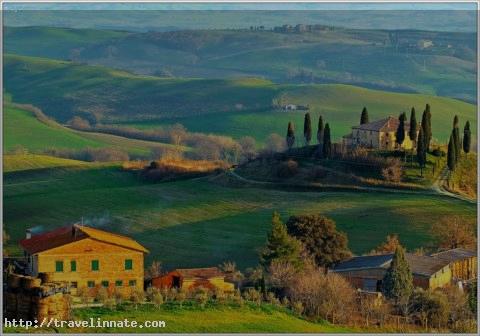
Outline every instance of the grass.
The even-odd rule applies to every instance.
[[[34,153],[41,153],[50,148],[65,149],[82,149],[87,147],[96,148],[112,148],[128,152],[130,155],[143,157],[148,156],[153,148],[160,147],[169,147],[173,145],[149,141],[136,140],[113,135],[76,131],[62,126],[52,121],[45,123],[36,118],[32,112],[26,109],[7,103],[4,106],[4,148],[5,152],[14,151],[20,147]]]
[[[289,215],[308,213],[322,213],[333,218],[337,223],[338,228],[348,234],[350,247],[354,253],[361,254],[377,246],[389,234],[398,233],[403,244],[409,249],[435,245],[430,232],[431,225],[444,216],[454,213],[471,219],[477,215],[475,205],[442,196],[385,193],[339,192],[291,192],[268,189],[225,186],[212,182],[208,178],[160,183],[155,184],[142,181],[132,172],[124,172],[118,165],[104,164],[91,167],[69,167],[11,172],[4,175],[4,224],[11,239],[6,245],[8,252],[19,255],[20,251],[16,242],[24,236],[25,229],[32,226],[39,226],[50,229],[78,221],[83,217],[86,223],[131,236],[147,247],[151,252],[147,257],[147,263],[154,259],[162,261],[166,268],[181,267],[194,267],[216,265],[226,260],[233,260],[243,269],[257,264],[259,250],[265,242],[273,211],[280,211],[285,221]]]
[[[361,111],[364,105],[368,108],[370,120],[375,120],[389,116],[398,116],[401,112],[406,111],[408,116],[411,107],[415,107],[417,114],[417,120],[421,120],[421,116],[426,103],[431,104],[433,138],[442,143],[448,140],[451,129],[451,123],[455,114],[459,116],[462,124],[469,120],[476,120],[475,106],[470,104],[451,99],[417,94],[405,94],[366,89],[345,85],[307,85],[283,87],[282,91],[285,101],[298,104],[310,105],[314,133],[317,127],[318,118],[321,114],[325,121],[329,123],[333,137],[337,142],[345,135],[351,132],[351,126],[358,125]],[[178,118],[156,121],[128,122],[124,124],[141,128],[149,128],[163,126],[179,122],[192,131],[230,135],[237,139],[243,136],[252,136],[262,143],[272,133],[283,135],[286,131],[288,122],[293,121],[298,141],[300,141],[303,128],[304,112],[300,111],[276,111],[267,109],[262,111],[209,114],[205,116]]]
[[[324,322],[315,323],[299,318],[286,309],[265,304],[258,306],[246,303],[243,307],[224,305],[216,305],[210,304],[203,308],[185,303],[181,309],[178,305],[168,303],[158,309],[151,305],[142,305],[136,311],[133,307],[126,310],[122,307],[118,310],[111,310],[107,308],[84,308],[73,311],[77,320],[88,320],[92,318],[96,321],[98,317],[103,321],[118,321],[126,319],[137,322],[142,325],[147,321],[165,321],[165,328],[122,328],[118,327],[110,328],[59,328],[57,332],[64,333],[154,333],[342,333],[355,332],[352,328],[337,326]],[[15,329],[11,328],[3,331],[12,332],[22,332],[21,328]]]
[[[302,112],[292,112],[272,111],[271,106],[274,99],[290,103],[310,105],[314,130],[320,113],[331,126],[333,138],[337,140],[351,131],[351,126],[358,125],[362,107],[367,106],[371,120],[393,115],[397,116],[404,111],[408,113],[413,105],[417,111],[417,120],[421,120],[421,115],[426,103],[431,104],[433,137],[444,144],[449,135],[454,114],[458,115],[462,124],[467,120],[474,121],[476,117],[475,105],[448,98],[417,94],[394,93],[345,85],[277,85],[265,80],[255,79],[170,79],[137,75],[99,66],[89,66],[68,62],[6,54],[4,72],[10,79],[6,84],[7,92],[11,93],[15,101],[28,102],[40,107],[46,114],[64,122],[77,115],[110,123],[124,122],[142,127],[156,127],[177,122],[184,124],[190,131],[209,132],[237,137],[252,136],[262,143],[270,133],[285,134],[288,121],[294,122],[299,140],[304,117]]]
[[[88,165],[88,163],[81,161],[59,158],[45,155],[31,154],[25,153],[27,154],[5,154],[3,158],[3,169],[4,173],[19,171],[32,170],[57,167],[62,167],[83,166]]]

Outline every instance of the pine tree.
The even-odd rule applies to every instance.
[[[447,160],[447,164],[450,171],[452,171],[454,170],[457,159],[456,156],[456,149],[455,144],[454,133],[452,130],[452,133],[450,137],[448,145]]]
[[[323,119],[321,115],[319,118],[317,134],[317,140],[319,145],[322,145],[323,143],[324,132],[324,128]]]
[[[416,142],[417,136],[417,129],[416,112],[414,107],[412,107],[411,111],[410,120],[409,137],[412,142]]]
[[[383,279],[383,291],[386,297],[394,300],[397,305],[407,302],[413,291],[413,277],[405,255],[404,249],[399,245],[395,251],[392,261]]]
[[[267,269],[273,260],[277,260],[291,263],[298,268],[302,265],[301,253],[302,249],[302,245],[300,241],[289,235],[285,224],[281,220],[280,215],[276,212],[274,212],[272,218],[272,224],[270,233],[268,234],[267,243],[260,256],[260,263]]]
[[[470,125],[469,121],[467,121],[464,127],[463,146],[463,150],[467,155],[470,151],[471,141],[471,136]]]
[[[396,135],[396,142],[398,145],[398,147],[401,147],[405,139],[405,123],[406,117],[405,113],[401,113],[399,117],[399,124],[397,128]]]
[[[369,121],[368,111],[366,107],[363,107],[363,111],[362,109],[360,124],[362,124],[360,125],[368,123]]]
[[[328,159],[329,158],[331,157],[332,148],[330,130],[329,123],[326,123],[324,131],[323,150],[322,149],[323,157]]]
[[[425,138],[423,134],[423,128],[420,128],[418,135],[417,142],[417,160],[421,170],[421,176],[423,176],[423,169],[425,165],[426,161],[426,155]]]
[[[312,136],[311,120],[310,115],[309,113],[306,113],[304,119],[304,136],[305,144],[307,147],[310,143]]]
[[[453,128],[452,133],[453,131],[453,137],[455,149],[455,161],[457,162],[459,160],[461,151],[460,135],[459,130],[459,120],[457,115],[454,116],[453,124]]]
[[[293,124],[290,121],[288,124],[286,140],[287,145],[288,149],[291,149],[294,145],[295,141],[294,128]]]

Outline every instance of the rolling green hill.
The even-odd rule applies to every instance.
[[[152,148],[161,147],[170,147],[171,145],[155,142],[130,139],[112,135],[75,131],[62,126],[51,120],[45,121],[40,121],[29,108],[9,103],[4,104],[3,123],[4,121],[4,150],[7,152],[22,148],[35,153],[41,153],[48,149],[83,149],[87,147],[94,148],[111,148],[125,151],[135,156],[146,156],[150,154]],[[5,160],[13,159],[13,157],[6,157]],[[30,166],[30,163],[25,162],[26,166]],[[16,161],[22,159],[17,157]]]
[[[475,34],[419,31],[411,30],[388,31],[384,30],[359,30],[336,28],[323,28],[317,31],[301,33],[247,30],[208,30],[130,33],[99,30],[34,27],[6,28],[5,49],[8,53],[63,59],[68,59],[127,70],[142,74],[181,77],[223,78],[230,77],[262,77],[280,83],[341,83],[404,92],[414,92],[453,97],[469,101],[476,101],[476,51]],[[431,41],[433,45],[423,48],[423,41]]]
[[[16,242],[24,236],[26,228],[34,226],[47,230],[79,221],[83,217],[84,223],[131,236],[147,247],[151,252],[147,257],[147,265],[153,260],[160,260],[165,268],[215,266],[226,260],[235,261],[243,269],[257,264],[259,250],[265,243],[273,211],[279,211],[285,220],[292,214],[322,213],[333,218],[340,229],[348,234],[350,248],[356,253],[361,254],[369,251],[383,241],[388,234],[398,233],[403,244],[409,249],[435,245],[430,231],[431,225],[446,215],[456,214],[472,220],[476,215],[475,204],[440,196],[394,193],[334,192],[292,192],[261,188],[224,186],[206,178],[153,184],[140,180],[133,172],[123,172],[118,165],[105,164],[67,167],[6,173],[4,177],[4,221],[7,232],[11,238],[6,247],[13,256],[21,252]]]
[[[443,143],[448,136],[454,114],[458,115],[462,124],[467,120],[474,121],[476,117],[475,106],[454,99],[415,94],[394,93],[343,85],[276,85],[268,81],[259,79],[212,80],[200,79],[169,79],[150,76],[140,76],[99,66],[88,66],[69,62],[11,55],[4,58],[7,91],[11,93],[16,101],[33,103],[50,116],[64,122],[76,115],[95,121],[110,123],[124,122],[149,127],[176,122],[180,122],[192,131],[209,132],[236,136],[251,135],[262,141],[272,132],[284,134],[288,120],[293,120],[299,130],[302,124],[303,112],[285,112],[272,110],[273,99],[287,103],[310,104],[315,124],[318,114],[322,114],[332,127],[334,137],[338,139],[349,132],[351,126],[357,125],[362,107],[367,106],[372,120],[390,115],[396,116],[405,110],[408,114],[413,105],[417,111],[417,120],[421,120],[421,114],[427,102],[432,106],[433,136]]]

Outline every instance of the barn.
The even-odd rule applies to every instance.
[[[461,248],[457,248],[439,252],[431,255],[432,257],[440,259],[448,262],[452,271],[452,277],[454,281],[466,281],[474,279],[477,277],[477,255],[475,251],[473,251]]]
[[[152,286],[159,288],[180,288],[188,291],[202,287],[213,291],[219,289],[220,289],[226,292],[230,292],[234,291],[234,284],[229,282],[225,281],[225,274],[216,267],[212,267],[208,268],[177,269],[171,271],[164,275],[152,278],[151,282]]]

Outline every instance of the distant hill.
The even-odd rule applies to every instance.
[[[294,27],[290,32],[258,30],[189,30],[185,31],[132,33],[89,29],[84,30],[40,27],[5,28],[5,51],[9,53],[53,58],[107,66],[131,71],[136,73],[166,77],[196,77],[207,78],[262,77],[278,83],[341,83],[400,92],[417,92],[451,97],[474,102],[476,98],[476,38],[474,33],[457,33],[404,30],[391,31],[381,30],[359,30],[317,26],[310,32],[297,32]]]
[[[277,85],[265,80],[247,78],[231,80],[195,79],[173,79],[137,75],[100,66],[89,66],[70,62],[11,55],[5,55],[4,60],[5,86],[16,102],[31,103],[41,108],[43,112],[61,122],[66,122],[74,116],[81,116],[93,122],[131,124],[141,127],[152,127],[179,122],[194,131],[240,136],[251,135],[262,141],[272,132],[283,134],[287,123],[292,119],[300,132],[304,114],[300,111],[281,111],[272,107],[273,101],[282,104],[291,103],[309,105],[315,123],[320,113],[331,124],[334,137],[338,139],[350,131],[350,126],[358,124],[361,108],[367,105],[372,119],[393,115],[406,111],[408,116],[412,105],[416,108],[419,122],[426,103],[432,105],[433,136],[444,142],[450,133],[453,116],[457,114],[462,124],[469,119],[473,128],[476,123],[475,105],[448,98],[416,94],[395,93],[361,88],[347,85]]]

